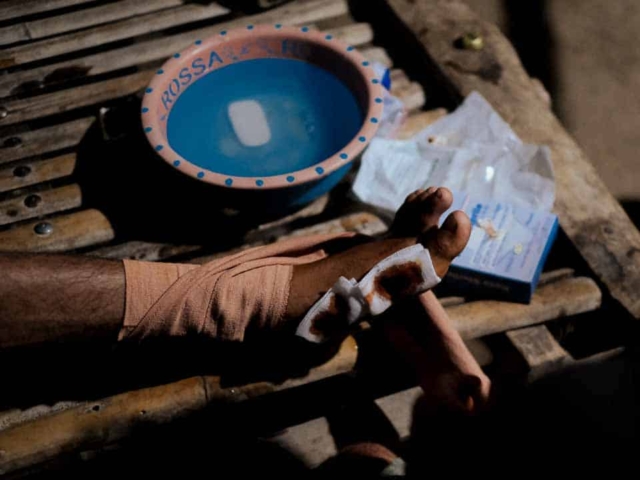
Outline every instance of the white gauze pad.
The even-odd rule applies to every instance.
[[[296,334],[314,343],[322,343],[335,334],[345,330],[348,326],[363,317],[368,308],[358,286],[358,282],[354,279],[349,280],[344,277],[340,277],[331,289],[326,292],[321,299],[312,306],[298,326]]]
[[[321,343],[330,338],[332,333],[343,331],[348,326],[368,316],[376,316],[387,310],[392,304],[394,299],[403,298],[419,294],[432,288],[441,281],[434,270],[429,251],[419,244],[403,249],[384,259],[376,265],[359,282],[340,277],[334,285],[308,312],[298,327],[296,334],[314,343]]]
[[[392,299],[402,297],[417,295],[432,288],[441,281],[435,272],[429,251],[420,244],[417,244],[401,250],[382,260],[360,281],[358,285],[368,304],[371,316],[380,315],[392,305]]]

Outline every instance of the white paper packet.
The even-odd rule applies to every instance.
[[[555,193],[555,186],[549,148],[542,146],[524,144],[509,126],[480,94],[473,92],[456,111],[438,120],[409,140],[374,139],[364,154],[361,166],[353,186],[354,193],[364,202],[392,212],[396,211],[409,193],[417,189],[432,186],[443,186],[489,200],[508,201],[515,205],[540,210],[552,210]]]

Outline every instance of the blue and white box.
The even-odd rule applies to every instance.
[[[442,286],[451,288],[462,294],[489,296],[525,303],[529,303],[538,282],[545,261],[557,234],[558,226],[557,216],[549,212],[533,210],[494,200],[487,201],[476,199],[462,192],[454,192],[454,201],[451,209],[442,216],[443,220],[452,210],[462,210],[471,218],[472,228],[469,243],[460,256],[455,258]]]

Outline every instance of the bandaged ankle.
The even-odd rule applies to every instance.
[[[387,310],[395,300],[422,293],[432,288],[441,281],[434,269],[429,252],[420,243],[403,249],[384,259],[376,265],[358,282],[353,279],[339,278],[334,285],[307,313],[298,327],[296,334],[315,343],[321,343],[327,340],[335,333],[342,331],[348,326],[368,316],[376,316]]]
[[[203,335],[222,340],[242,341],[248,331],[278,328],[283,321],[287,306],[293,266],[317,261],[327,257],[322,247],[325,243],[341,238],[352,237],[354,233],[339,233],[295,238],[270,245],[251,249],[198,266],[194,265],[153,263],[125,260],[126,301],[124,322],[118,340],[142,340],[150,337],[169,336]]]

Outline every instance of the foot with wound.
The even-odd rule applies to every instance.
[[[438,227],[440,215],[448,209],[452,202],[451,192],[444,188],[432,188],[412,193],[399,211],[388,238],[355,247],[327,259],[327,266],[334,269],[333,278],[339,278],[305,315],[297,330],[298,335],[317,343],[325,341],[337,331],[367,316],[381,314],[396,301],[419,294],[435,286],[447,272],[451,261],[465,248],[470,232],[470,221],[463,212],[452,212],[442,225]],[[363,275],[347,277],[344,272],[357,271],[365,264],[371,265]]]

